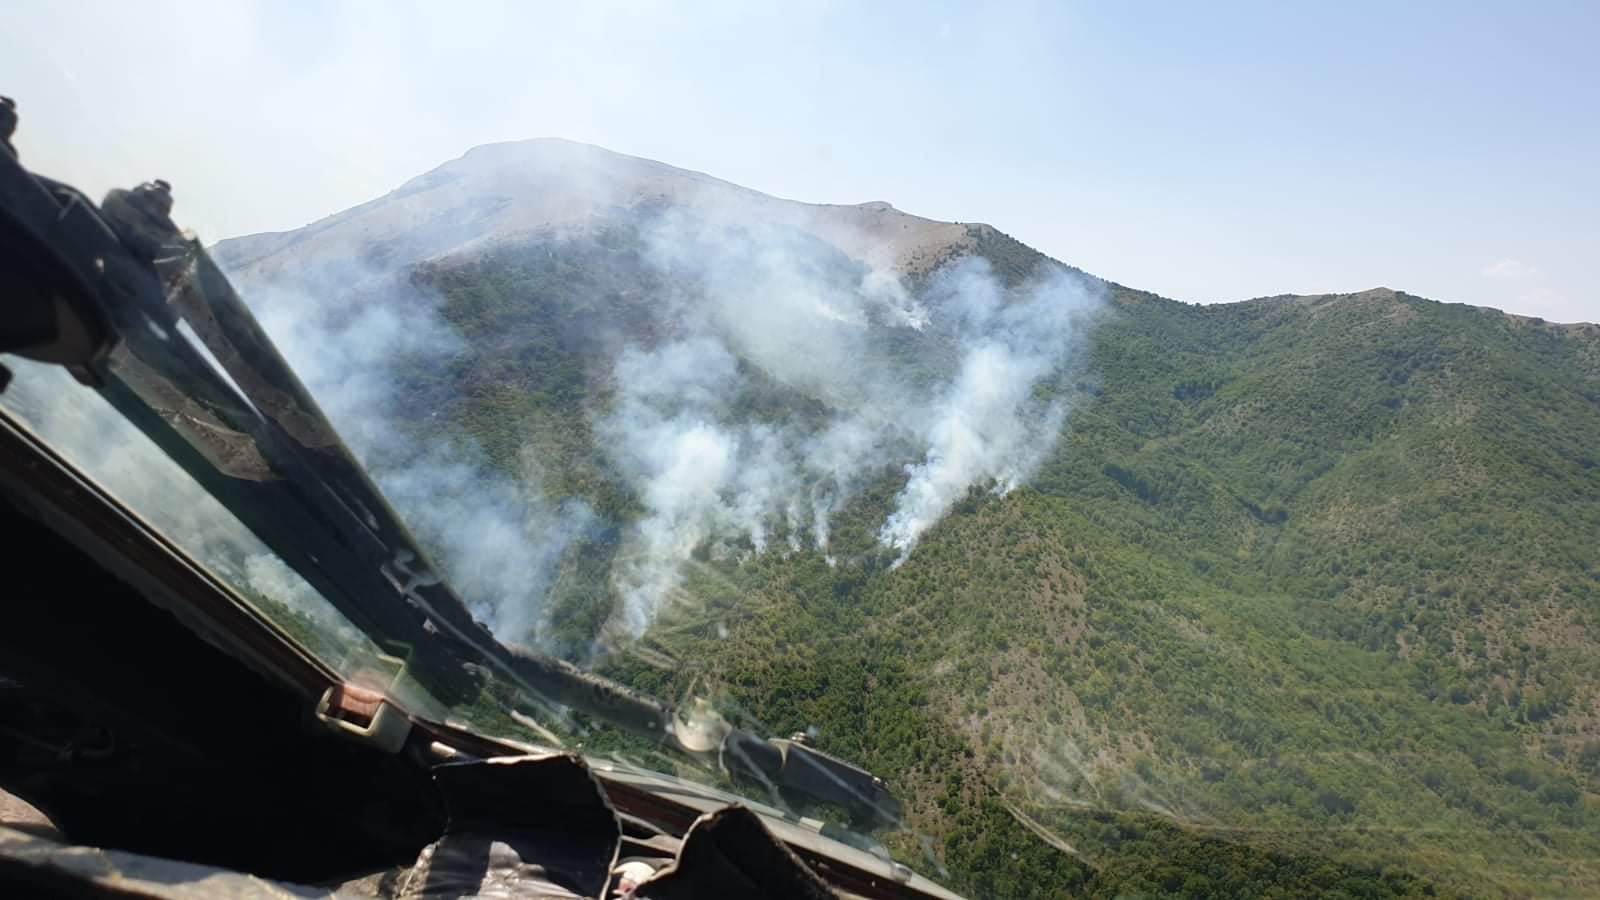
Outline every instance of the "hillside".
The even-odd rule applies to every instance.
[[[499,632],[546,646],[667,697],[711,691],[721,707],[776,734],[815,728],[820,746],[884,774],[908,804],[907,828],[886,838],[902,859],[977,896],[1166,895],[1591,895],[1600,891],[1600,351],[1600,326],[1551,324],[1384,290],[1197,307],[1100,281],[1040,255],[988,226],[929,222],[879,204],[818,207],[778,200],[701,175],[559,141],[482,147],[380,199],[294,232],[223,242],[216,253],[403,512]]]

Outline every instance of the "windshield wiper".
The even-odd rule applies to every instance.
[[[109,193],[100,209],[71,187],[27,172],[8,141],[15,124],[14,106],[0,102],[0,270],[16,298],[0,325],[0,350],[65,365],[80,381],[93,387],[384,651],[406,659],[407,674],[446,705],[469,701],[481,693],[487,670],[547,704],[571,708],[705,762],[790,804],[804,797],[843,808],[858,828],[897,824],[902,809],[881,778],[796,741],[769,740],[735,727],[705,705],[681,710],[543,653],[502,643],[470,613],[366,474],[204,248],[172,224],[170,187],[160,181]],[[233,381],[223,378],[177,326],[187,324]]]

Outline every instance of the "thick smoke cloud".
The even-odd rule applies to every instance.
[[[599,424],[606,446],[647,510],[633,531],[614,573],[625,631],[640,634],[681,586],[681,565],[703,546],[715,556],[764,552],[779,535],[790,552],[809,546],[828,554],[833,520],[889,462],[901,461],[905,480],[877,537],[902,563],[922,535],[974,486],[1005,493],[1027,480],[1053,446],[1067,411],[1063,400],[1036,397],[1039,386],[1068,369],[1098,297],[1092,285],[1064,270],[1050,270],[1019,290],[1005,290],[983,261],[971,258],[938,275],[920,301],[892,273],[851,262],[803,233],[781,229],[728,229],[668,216],[649,231],[650,259],[680,291],[665,316],[680,325],[673,340],[624,353],[613,369],[619,398]],[[821,403],[823,421],[795,423],[793,415],[766,422],[751,395],[776,389]]]

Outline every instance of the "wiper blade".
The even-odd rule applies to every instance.
[[[5,146],[0,152],[0,208],[7,245],[49,263],[18,274],[45,303],[66,296],[88,335],[67,361],[35,350],[41,343],[0,342],[0,348],[67,363],[290,566],[384,650],[407,659],[407,674],[447,705],[470,701],[482,690],[484,667],[545,703],[569,707],[624,730],[670,746],[791,803],[807,798],[840,806],[860,828],[893,825],[901,809],[880,778],[795,741],[769,740],[732,726],[707,707],[681,710],[543,653],[500,643],[446,583],[199,242],[180,233],[170,218],[171,192],[163,181],[109,194],[100,209],[69,187],[31,175]],[[231,386],[178,329],[179,320],[189,325],[232,379]]]

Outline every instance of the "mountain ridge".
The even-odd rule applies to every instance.
[[[930,264],[941,250],[967,241],[965,224],[939,222],[899,211],[881,200],[855,204],[813,204],[778,198],[698,172],[563,139],[547,138],[478,146],[378,198],[333,214],[297,230],[239,236],[218,242],[213,249],[222,265],[244,272],[316,236],[334,244],[325,251],[305,247],[292,265],[327,263],[366,243],[402,240],[408,229],[434,229],[437,223],[415,219],[415,206],[437,211],[441,201],[447,213],[467,219],[466,225],[440,234],[444,239],[414,248],[412,262],[471,249],[486,232],[498,242],[544,230],[582,229],[614,207],[664,201],[694,209],[715,219],[754,216],[808,230],[872,262],[891,265],[902,272]]]
[[[629,189],[588,198],[592,206],[580,214],[568,209],[564,216],[550,210],[548,220],[523,223],[520,232],[499,237],[514,240],[542,227],[570,226],[597,216],[608,202],[658,200],[681,202],[691,188],[643,187],[653,179],[671,178],[702,189],[741,196],[770,216],[772,208],[783,207],[839,216],[840,222],[808,221],[804,213],[787,216],[840,245],[841,249],[863,255],[862,246],[879,246],[873,242],[896,225],[935,232],[905,248],[896,248],[891,259],[872,259],[868,262],[889,263],[903,275],[937,265],[940,255],[971,244],[970,229],[987,230],[1011,238],[985,222],[945,222],[902,211],[886,200],[871,200],[858,203],[818,203],[779,197],[695,170],[681,168],[658,160],[621,153],[597,145],[556,137],[542,137],[478,145],[374,199],[339,211],[295,229],[239,235],[218,241],[211,249],[229,269],[244,271],[293,244],[339,228],[393,201],[423,193],[467,175],[459,170],[484,160],[497,169],[508,162],[528,165],[541,176],[532,183],[555,184],[563,174],[593,176],[597,170],[620,178]],[[1378,286],[1361,290],[1310,294],[1286,293],[1218,302],[1222,304],[1273,301],[1307,302],[1318,299],[1391,295],[1416,296],[1393,288]],[[1556,322],[1488,306],[1464,304],[1530,322],[1574,326],[1583,335],[1600,334],[1600,326],[1590,322]],[[468,236],[455,245],[434,248],[430,256],[460,252],[472,243]],[[863,234],[847,237],[850,228]]]

